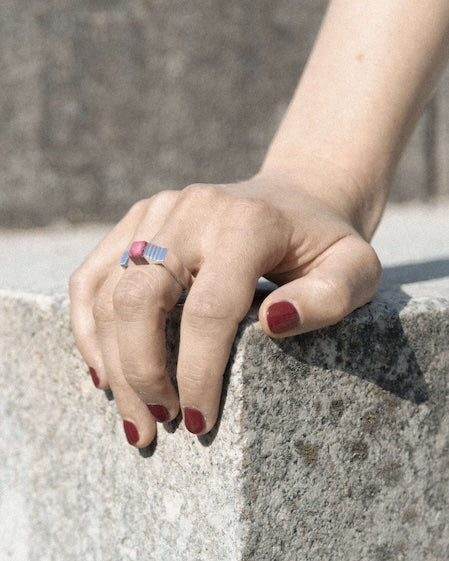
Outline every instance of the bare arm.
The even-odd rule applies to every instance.
[[[353,192],[348,193],[349,212],[360,214],[354,218],[365,237],[370,238],[380,217],[386,198],[389,185],[403,147],[433,89],[447,57],[449,46],[449,2],[445,0],[333,0],[330,4],[312,53],[288,110],[267,154],[262,172],[289,173],[293,177],[299,175],[306,162],[317,160],[318,169],[326,162],[336,166],[353,178]]]

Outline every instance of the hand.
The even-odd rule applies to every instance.
[[[267,297],[260,307],[259,318],[263,330],[271,337],[291,336],[336,323],[353,310],[369,301],[375,293],[381,269],[374,251],[357,230],[364,221],[346,188],[347,178],[330,181],[336,175],[331,171],[319,175],[303,173],[300,184],[285,177],[260,174],[245,182],[227,185],[192,185],[181,191],[166,191],[137,203],[96,248],[70,279],[74,338],[99,388],[112,388],[129,442],[140,448],[148,445],[156,434],[156,419],[163,422],[176,418],[181,406],[187,429],[201,435],[211,430],[217,419],[223,375],[238,325],[250,308],[258,279],[263,275],[281,286]],[[145,240],[172,250],[195,277],[183,309],[177,375],[179,397],[166,373],[165,315],[179,300],[181,287],[164,267],[131,265],[125,270],[118,265],[122,253],[134,240]]]

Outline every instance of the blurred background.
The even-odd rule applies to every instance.
[[[0,227],[30,227],[62,222],[107,221],[118,219],[134,201],[166,188],[181,188],[192,182],[225,182],[243,179],[256,172],[287,105],[308,56],[327,3],[321,0],[216,0],[0,0]],[[446,72],[404,155],[391,196],[392,201],[436,201],[449,197],[449,72]]]

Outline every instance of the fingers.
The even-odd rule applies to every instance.
[[[112,294],[122,274],[121,270],[115,269],[114,273],[110,275],[98,293],[93,311],[96,324],[96,334],[102,353],[102,359],[119,412],[123,419],[123,428],[129,443],[138,447],[145,447],[153,440],[156,433],[155,422],[147,408],[128,383],[123,375],[116,332],[116,320],[112,300]]]
[[[278,338],[303,333],[335,324],[355,309],[370,301],[376,292],[381,273],[381,266],[375,253],[369,244],[354,236],[349,236],[337,242],[322,255],[318,264],[304,276],[280,287],[266,298],[259,311],[259,320],[265,332],[272,337]]]
[[[162,192],[147,201],[142,201],[134,206],[126,216],[99,245],[72,276],[70,283],[73,331],[77,345],[88,365],[95,385],[103,389],[110,387],[113,391],[116,403],[124,420],[124,430],[129,442],[138,447],[146,446],[153,440],[156,431],[154,418],[144,403],[129,384],[123,374],[117,336],[116,320],[113,303],[113,293],[124,271],[118,264],[121,255],[131,241],[135,240],[136,230],[144,223],[146,230],[146,237],[151,239],[161,227],[178,197],[178,192]]]
[[[182,411],[187,429],[194,434],[203,434],[209,432],[216,423],[222,389],[223,375],[239,323],[247,313],[251,305],[258,276],[236,268],[228,268],[224,272],[222,263],[211,261],[204,265],[197,277],[185,304],[181,324],[181,340],[177,372],[178,386]]]
[[[109,386],[96,331],[96,325],[93,313],[97,292],[118,260],[135,227],[135,223],[141,220],[146,208],[142,201],[132,207],[125,217],[96,247],[70,278],[69,287],[71,306],[71,321],[73,333],[76,344],[88,366],[94,384],[101,389],[105,389]]]
[[[253,273],[249,275],[242,271],[223,270],[223,265],[214,261],[208,261],[201,269],[190,291],[183,311],[177,375],[178,387],[186,428],[197,435],[208,432],[216,422],[221,395],[223,375],[238,325],[250,307],[258,276]],[[179,410],[178,395],[171,383],[165,367],[166,359],[165,322],[166,314],[178,301],[181,289],[174,279],[164,268],[150,265],[130,268],[119,282],[113,296],[121,368],[125,379],[142,401],[147,404],[154,417],[163,422],[175,418]]]
[[[133,238],[133,234],[138,226],[143,222],[149,222],[151,230],[150,235],[155,235],[178,198],[178,192],[165,191],[158,194],[151,199],[140,201],[133,206],[126,215],[98,245],[72,275],[69,284],[71,307],[71,320],[73,333],[76,344],[88,366],[94,383],[98,388],[105,389],[109,387],[107,371],[104,366],[102,349],[98,341],[96,323],[93,313],[98,293],[112,270],[117,269],[117,264],[125,248]]]
[[[258,278],[269,250],[269,243],[260,243],[247,222],[250,211],[259,218],[262,210],[266,212],[265,205],[236,204],[232,217],[245,241],[241,246],[236,242],[235,229],[227,225],[220,229],[221,219],[215,224],[212,217],[223,217],[223,208],[230,210],[229,200],[222,195],[217,198],[213,190],[194,189],[170,215],[155,237],[147,228],[147,218],[133,234],[133,240],[146,240],[175,251],[179,258],[190,271],[199,271],[184,308],[178,364],[178,385],[186,426],[192,433],[201,434],[209,431],[216,423],[222,387],[222,378],[238,325],[250,307]],[[112,292],[106,281],[104,292],[106,310],[113,311],[108,322],[106,312],[98,304],[97,327],[107,371],[123,417],[131,423],[140,438],[134,442],[137,446],[144,445],[149,433],[144,433],[147,419],[135,401],[130,409],[127,404],[128,399],[120,399],[120,394],[127,395],[127,387],[131,388],[142,404],[146,404],[156,420],[165,421],[175,418],[179,409],[178,396],[170,381],[165,368],[165,314],[177,303],[181,290],[179,284],[165,268],[152,265],[131,265],[121,276]],[[211,207],[215,208],[214,213],[207,212]],[[257,225],[265,220],[253,220]]]
[[[181,287],[163,267],[153,265],[130,267],[117,285],[113,295],[114,315],[116,325],[117,343],[120,350],[120,362],[123,375],[141,401],[148,406],[158,421],[165,422],[176,417],[179,409],[177,393],[171,383],[166,370],[165,320],[167,311],[174,307],[181,293]]]

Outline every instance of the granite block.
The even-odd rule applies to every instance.
[[[285,340],[272,340],[262,333],[256,317],[257,302],[266,288],[261,287],[252,310],[241,325],[227,370],[219,424],[211,434],[197,438],[186,431],[181,421],[160,428],[156,442],[141,452],[127,445],[112,395],[96,390],[73,343],[69,327],[67,295],[56,284],[44,291],[45,280],[8,290],[4,276],[0,281],[0,559],[10,561],[133,560],[198,561],[374,561],[387,560],[446,561],[449,544],[449,254],[428,252],[426,261],[390,263],[386,266],[383,283],[375,300],[329,329]],[[169,368],[174,373],[180,308],[168,320]],[[392,221],[392,226],[410,231],[411,218]],[[439,232],[439,248],[447,242],[448,230]],[[14,266],[19,267],[21,251],[17,250]],[[381,254],[383,234],[380,230],[378,241]],[[66,232],[74,247],[76,235]],[[0,243],[11,248],[11,237]],[[47,256],[54,259],[54,246]]]
[[[262,332],[253,313],[242,323],[226,377],[226,389],[218,431],[196,439],[177,423],[159,431],[156,444],[140,453],[126,444],[113,400],[95,390],[73,345],[68,327],[68,304],[66,298],[0,293],[0,355],[2,440],[0,454],[2,529],[7,541],[0,540],[0,553],[3,559],[44,560],[104,559],[122,561],[142,559],[230,561],[315,560],[444,560],[448,549],[449,465],[449,296],[411,298],[397,288],[382,292],[374,302],[331,329],[282,341],[269,340]],[[171,317],[170,338],[174,358],[178,317]]]

